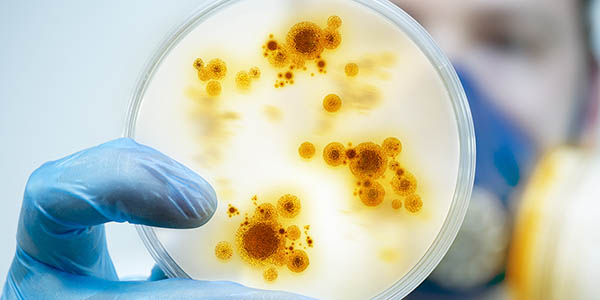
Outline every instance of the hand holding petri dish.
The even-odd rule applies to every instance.
[[[452,242],[464,216],[473,182],[474,166],[474,140],[472,123],[463,90],[451,65],[419,25],[388,1],[294,0],[217,0],[196,12],[163,45],[142,76],[130,108],[127,135],[164,152],[198,172],[214,186],[220,205],[212,220],[198,229],[180,230],[139,227],[140,235],[159,265],[169,277],[235,281],[251,287],[290,291],[321,299],[397,299],[406,296],[433,270]]]

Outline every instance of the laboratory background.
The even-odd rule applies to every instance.
[[[453,63],[464,86],[472,111],[477,141],[477,167],[471,203],[461,230],[449,252],[429,278],[410,295],[407,299],[599,299],[600,291],[597,281],[600,276],[600,142],[600,2],[579,0],[393,0],[426,28]],[[25,185],[30,174],[43,163],[122,136],[129,101],[141,71],[164,37],[206,0],[57,1],[30,1],[0,0],[0,246],[0,276],[3,286],[15,252],[17,224]],[[147,278],[155,264],[131,224],[106,224],[108,247],[119,276],[123,280]]]

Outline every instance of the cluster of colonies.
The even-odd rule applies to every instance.
[[[297,70],[307,70],[306,63],[309,61],[314,62],[319,73],[326,73],[327,62],[322,56],[325,49],[332,50],[338,48],[341,43],[342,39],[339,29],[343,21],[337,16],[330,16],[327,21],[327,25],[324,29],[312,22],[306,21],[297,23],[290,28],[284,42],[277,41],[272,33],[269,38],[263,46],[263,54],[274,68],[285,69],[277,74],[278,78],[275,82],[275,88],[284,87],[285,85],[294,83],[294,72]],[[346,73],[350,76],[355,76],[358,72],[358,65],[349,63],[346,67]]]
[[[390,137],[385,139],[381,145],[370,142],[359,143],[355,148],[350,144],[346,147],[338,142],[329,143],[323,150],[323,159],[328,166],[336,167],[343,165],[347,165],[351,173],[357,181],[354,194],[358,196],[363,204],[370,207],[377,207],[384,201],[386,190],[382,184],[385,177],[386,172],[391,173],[392,177],[389,186],[395,195],[403,198],[405,209],[411,213],[417,213],[422,209],[423,203],[421,198],[417,193],[417,180],[414,175],[403,168],[396,159],[402,150],[401,141],[394,137]],[[303,142],[298,150],[300,156],[306,159],[312,158],[317,150],[311,142]],[[403,206],[403,202],[399,197],[391,201],[392,208],[397,210]]]
[[[252,199],[255,209],[251,216],[246,214],[243,222],[241,222],[235,234],[235,242],[220,241],[215,248],[215,256],[222,261],[229,261],[234,254],[234,247],[243,261],[253,266],[263,268],[263,278],[270,283],[278,278],[278,267],[286,266],[291,272],[300,273],[306,270],[310,263],[309,258],[306,252],[307,247],[312,248],[314,243],[308,232],[310,228],[307,224],[304,228],[306,243],[305,247],[300,241],[302,234],[301,229],[296,225],[284,226],[284,221],[290,221],[300,214],[301,208],[301,201],[296,195],[286,194],[279,198],[276,205],[269,203],[258,204],[256,195]],[[239,210],[230,204],[227,211],[230,218],[239,214]]]
[[[210,60],[206,66],[201,58],[197,58],[194,62],[193,65],[197,72],[198,79],[204,82],[208,82],[206,85],[206,91],[209,96],[217,96],[221,94],[222,89],[221,82],[227,75],[227,64],[221,59],[217,58]],[[260,79],[261,72],[258,67],[253,67],[248,71],[241,71],[236,74],[235,81],[238,88],[242,90],[246,90],[250,88],[252,80]]]

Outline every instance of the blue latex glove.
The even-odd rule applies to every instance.
[[[119,281],[107,249],[103,223],[112,221],[172,228],[193,228],[205,224],[214,213],[217,205],[215,192],[207,182],[189,169],[155,150],[128,139],[118,139],[43,165],[32,174],[27,184],[18,228],[16,253],[3,292],[2,299],[294,299],[309,299],[281,292],[255,290],[230,282],[212,282],[181,279],[170,279],[158,281]]]

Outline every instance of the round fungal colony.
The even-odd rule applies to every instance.
[[[236,231],[232,233],[233,243],[226,241],[219,241],[215,247],[215,255],[218,260],[228,262],[236,253],[246,263],[251,266],[263,270],[263,279],[268,282],[272,282],[277,279],[281,268],[285,268],[294,273],[303,273],[311,263],[306,248],[312,248],[314,243],[309,233],[310,226],[304,226],[305,246],[300,241],[303,234],[297,224],[290,224],[301,212],[301,201],[297,196],[290,194],[284,194],[272,204],[268,202],[259,204],[257,196],[252,197],[254,211],[250,214],[246,213],[244,219],[240,223]],[[230,204],[227,213],[230,218],[239,215],[238,209]]]
[[[402,144],[400,140],[394,137],[388,137],[380,145],[372,142],[363,142],[354,147],[350,144],[346,148],[342,143],[332,142],[323,147],[323,161],[331,167],[347,166],[356,181],[354,193],[366,207],[376,207],[383,203],[386,198],[386,186],[397,198],[391,199],[391,206],[395,211],[403,207],[410,213],[415,214],[421,211],[423,204],[421,197],[417,193],[417,178],[400,165],[397,159],[402,150]],[[300,156],[305,158],[302,149],[310,144],[312,154],[316,149],[313,143],[305,142],[300,147]]]

